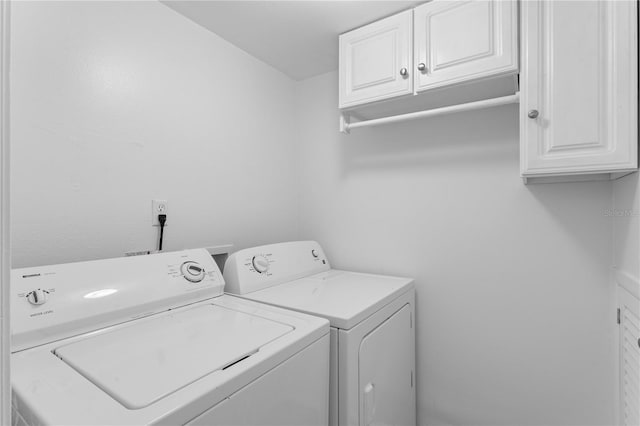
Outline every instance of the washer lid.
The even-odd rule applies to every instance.
[[[241,296],[249,299],[295,310],[328,319],[333,327],[344,329],[350,329],[399,296],[413,288],[413,279],[334,270],[331,270]]]
[[[66,363],[127,408],[136,409],[145,407],[206,375],[219,371],[255,353],[264,345],[292,331],[294,327],[245,313],[218,306],[206,304],[185,311],[139,322],[128,327],[94,336],[56,349],[54,353]]]

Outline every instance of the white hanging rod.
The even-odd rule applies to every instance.
[[[469,111],[510,104],[519,103],[519,92],[515,93],[516,94],[491,99],[483,100],[450,106],[432,109],[410,113],[350,123],[343,113],[340,116],[340,131],[343,133],[349,133],[351,129],[405,121],[414,119],[430,117],[458,112]]]

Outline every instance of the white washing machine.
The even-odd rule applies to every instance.
[[[310,241],[276,244],[241,250],[231,255],[225,264],[224,273],[226,284],[225,291],[245,298],[326,318],[331,322],[330,425],[416,425],[415,378],[414,285],[411,279],[332,270],[320,244]]]
[[[150,424],[237,425],[326,425],[328,421],[329,325],[327,320],[223,295],[224,282],[220,271],[207,251],[205,249],[12,270],[11,290],[13,423],[33,425],[146,425]]]

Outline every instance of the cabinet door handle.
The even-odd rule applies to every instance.
[[[422,72],[427,72],[427,68],[425,63],[419,63],[417,67],[418,70]]]
[[[408,71],[407,68],[403,68],[405,67],[401,68],[400,73],[401,76],[405,77],[408,75]]]
[[[534,119],[538,117],[539,115],[539,114],[538,110],[532,109],[534,110],[530,110],[527,115],[530,119]]]

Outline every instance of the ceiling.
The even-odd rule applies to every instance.
[[[296,80],[301,80],[338,69],[338,35],[347,31],[403,10],[408,9],[425,1],[356,1],[336,0],[314,1],[307,0],[287,1],[273,1],[269,0],[255,1],[203,1],[163,0],[164,4],[198,24],[215,33],[238,47]]]

